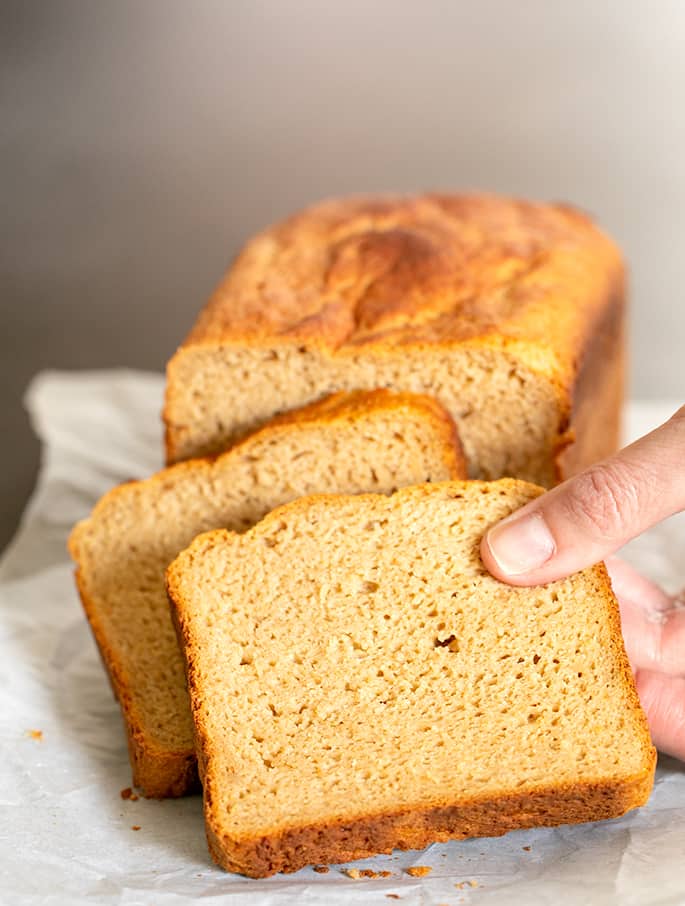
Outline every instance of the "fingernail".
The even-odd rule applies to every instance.
[[[490,552],[502,573],[513,576],[525,574],[543,566],[555,553],[556,547],[554,539],[541,513],[532,513],[521,517],[503,521],[490,530],[486,539]]]

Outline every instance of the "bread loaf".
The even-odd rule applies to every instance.
[[[541,491],[520,481],[493,482],[452,482],[406,488],[392,495],[322,496],[298,500],[275,511],[244,535],[220,530],[201,535],[171,564],[166,577],[186,662],[204,794],[207,834],[212,855],[225,869],[259,877],[313,863],[342,862],[397,848],[417,848],[445,839],[499,835],[510,829],[612,818],[648,800],[656,760],[622,643],[617,605],[603,564],[541,588],[504,586],[486,572],[479,559],[479,542],[485,530]]]
[[[529,203],[491,196],[428,195],[415,197],[358,197],[321,203],[259,234],[246,245],[169,365],[165,411],[168,461],[219,451],[276,414],[297,407],[336,390],[383,387],[434,395],[457,422],[472,478],[494,478],[511,475],[547,486],[613,451],[617,445],[623,370],[624,270],[618,248],[584,215],[566,205]]]
[[[134,783],[148,796],[179,796],[197,788],[197,769],[182,661],[170,619],[164,581],[165,566],[200,532],[219,527],[244,530],[277,505],[314,491],[353,492],[373,490],[387,492],[413,482],[463,476],[466,469],[452,422],[441,407],[430,398],[379,391],[338,394],[304,409],[282,417],[215,460],[192,461],[171,467],[146,480],[122,485],[105,495],[88,519],[78,524],[71,535],[70,549],[77,566],[77,582],[84,606],[125,718]]]

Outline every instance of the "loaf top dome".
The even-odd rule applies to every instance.
[[[623,266],[618,248],[585,215],[565,204],[542,204],[486,195],[429,194],[418,196],[361,196],[323,201],[258,234],[248,242],[213,295],[186,341],[188,345],[256,342],[313,343],[337,352],[366,345],[387,345],[477,342],[539,344],[546,354],[546,366],[568,368],[579,346],[607,306],[607,299],[622,294]]]

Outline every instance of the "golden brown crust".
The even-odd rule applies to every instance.
[[[619,610],[604,563],[592,567],[599,587],[609,602],[612,645],[624,687],[634,713],[639,716],[639,732],[644,768],[638,775],[613,778],[506,792],[494,798],[435,803],[422,808],[399,810],[391,814],[349,816],[329,823],[267,831],[260,835],[239,839],[222,832],[222,814],[218,812],[214,791],[215,781],[211,768],[212,741],[205,732],[199,713],[202,692],[192,652],[192,634],[184,619],[178,560],[167,569],[167,587],[172,618],[183,654],[194,719],[194,729],[203,793],[208,844],[213,860],[227,870],[261,878],[280,872],[293,872],[309,864],[346,862],[395,849],[420,849],[432,843],[478,836],[498,836],[515,829],[592,821],[616,817],[647,802],[652,789],[656,758],[645,717],[640,705],[622,639]],[[309,507],[313,497],[299,499],[271,511],[250,532],[266,534],[286,516]],[[222,536],[233,535],[224,529],[199,535],[181,557],[202,552],[203,548]],[[524,488],[529,495],[538,496],[545,489],[514,479],[502,479],[497,483],[503,488]],[[418,485],[395,493],[419,498],[434,492],[437,486]],[[464,490],[464,482],[441,483],[457,493]],[[379,495],[359,495],[359,500],[372,499]],[[331,495],[314,495],[319,500],[333,499]],[[468,482],[469,486],[488,483]]]
[[[452,343],[481,339],[539,342],[566,366],[573,361],[590,312],[602,306],[607,290],[622,274],[621,256],[612,242],[584,215],[564,205],[538,204],[486,195],[456,196],[434,194],[414,197],[374,196],[332,200],[316,205],[263,232],[248,243],[208,303],[186,341],[186,345],[240,342],[314,342],[335,351],[345,346]],[[569,304],[557,305],[559,292]]]
[[[258,878],[281,872],[289,873],[316,862],[341,863],[399,849],[421,849],[433,843],[465,838],[499,836],[516,829],[593,821],[617,817],[646,802],[651,792],[654,764],[642,774],[613,783],[599,782],[537,789],[474,802],[458,802],[384,815],[366,816],[344,822],[290,829],[280,834],[268,834],[253,839],[235,840],[216,831],[211,813],[207,813],[207,838],[212,859],[224,869]]]
[[[113,693],[121,708],[126,734],[133,784],[148,798],[173,798],[201,792],[195,751],[172,752],[160,750],[147,735],[130,693],[131,682],[115,649],[111,646],[98,615],[98,610],[83,580],[81,569],[76,568],[75,579],[80,598],[106,671]],[[70,538],[69,547],[72,558],[78,559],[78,549],[75,541]]]
[[[560,444],[560,451],[556,461],[557,480],[564,480],[591,464],[612,455],[618,449],[621,438],[621,414],[624,395],[625,357],[625,291],[622,284],[603,310],[598,311],[595,322],[589,326],[587,342],[580,351],[576,377],[571,392],[572,421],[566,439],[570,445]]]
[[[578,410],[590,404],[582,393],[571,399],[605,307],[623,291],[623,263],[617,247],[586,216],[566,205],[533,203],[486,195],[456,196],[433,194],[421,196],[364,196],[324,201],[257,235],[245,246],[169,365],[165,411],[167,461],[178,459],[174,419],[175,365],[186,352],[201,346],[315,346],[338,358],[367,351],[376,356],[400,347],[486,346],[505,349],[526,367],[549,377],[559,390],[559,451],[568,445]],[[586,465],[581,444],[574,449],[579,464]]]
[[[334,394],[310,405],[284,414],[245,438],[230,450],[217,456],[189,460],[166,468],[145,480],[146,484],[165,484],[200,468],[209,470],[223,458],[239,456],[242,450],[265,438],[272,438],[283,432],[296,431],[318,421],[322,426],[342,420],[359,421],[378,411],[396,413],[417,414],[432,424],[433,431],[442,438],[439,449],[448,472],[454,479],[466,477],[466,463],[454,423],[442,406],[430,397],[407,393],[393,393],[383,389],[374,391],[358,391]],[[150,798],[170,798],[196,793],[200,788],[194,747],[173,752],[154,744],[136,708],[130,692],[136,678],[128,676],[120,657],[108,638],[99,616],[98,609],[79,567],[75,572],[77,588],[114,693],[121,707],[125,725],[134,785]],[[106,493],[96,504],[91,519],[106,507],[113,498],[121,495],[123,489],[143,482],[127,481]],[[87,520],[75,526],[68,543],[71,557],[78,565],[81,561],[79,536],[86,528]]]

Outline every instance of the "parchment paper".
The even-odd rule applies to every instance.
[[[355,867],[392,871],[392,878],[351,880],[334,865],[326,875],[307,870],[258,882],[230,875],[212,866],[205,846],[200,797],[171,801],[122,801],[120,791],[131,784],[121,719],[75,592],[65,542],[72,523],[86,515],[102,492],[122,480],[147,475],[162,464],[160,412],[163,385],[160,375],[114,371],[86,373],[43,373],[34,380],[26,397],[32,421],[44,445],[39,481],[15,539],[0,561],[0,902],[10,904],[181,904],[195,900],[226,904],[390,904],[395,893],[404,906],[468,903],[545,904],[685,904],[685,765],[662,757],[650,805],[618,820],[589,825],[516,832],[501,838],[434,845],[427,850],[365,860]],[[627,547],[630,562],[673,591],[685,584],[685,519],[681,515]],[[628,408],[628,435],[638,436],[676,410],[677,403],[635,403]],[[404,872],[411,865],[431,866],[430,876],[414,879]]]

